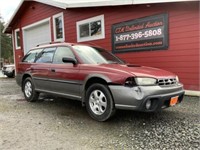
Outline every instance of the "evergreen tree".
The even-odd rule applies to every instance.
[[[0,18],[0,58],[6,59],[12,62],[13,62],[13,54],[12,41],[11,36],[6,34],[2,33],[5,26],[4,27],[4,23]]]

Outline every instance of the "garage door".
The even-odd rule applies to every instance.
[[[23,30],[24,36],[24,54],[25,54],[32,48],[39,44],[51,42],[51,33],[50,28],[49,21],[41,23],[38,26],[38,24],[34,26],[29,27],[25,27]]]

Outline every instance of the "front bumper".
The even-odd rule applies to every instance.
[[[181,84],[171,86],[167,87],[155,86],[144,86],[130,87],[111,85],[109,87],[110,89],[115,103],[115,107],[119,109],[128,109],[132,110],[145,111],[150,112],[157,111],[164,108],[170,107],[170,98],[178,96],[178,100],[177,104],[181,102],[185,93],[183,89],[183,85]],[[152,104],[150,108],[146,110],[146,102],[151,99]]]
[[[11,76],[13,75],[13,71],[10,71],[2,70],[2,72],[4,75]]]

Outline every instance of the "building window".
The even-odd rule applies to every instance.
[[[21,47],[21,42],[20,35],[20,31],[21,30],[17,29],[15,31],[15,45],[16,49],[20,49]]]
[[[65,41],[64,32],[64,22],[63,13],[59,13],[59,14],[53,16],[53,21],[54,35],[54,41]]]
[[[84,20],[80,21],[76,23],[77,29],[77,41],[80,42],[95,40],[100,39],[104,39],[105,37],[104,20],[104,15],[99,15],[101,16],[98,16]]]

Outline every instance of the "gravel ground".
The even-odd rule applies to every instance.
[[[39,101],[35,103],[29,103],[25,101],[21,91],[14,79],[0,78],[0,150],[77,150],[94,150],[113,150],[118,149],[131,150],[144,149],[153,150],[157,149],[168,150],[174,149],[179,150],[197,150],[200,146],[200,108],[200,100],[196,97],[185,97],[182,104],[164,110],[164,111],[156,113],[145,113],[130,111],[117,111],[116,115],[109,121],[102,123],[97,122],[91,119],[84,108],[82,108],[80,102],[58,98],[54,98],[46,95],[42,95]]]

